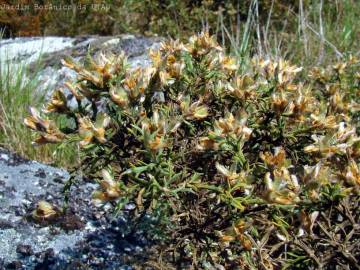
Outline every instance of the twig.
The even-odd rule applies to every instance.
[[[258,52],[261,57],[263,56],[262,49],[261,39],[260,30],[259,8],[259,4],[257,0],[255,1],[256,5],[256,32],[258,43]]]
[[[319,28],[320,42],[320,46],[318,59],[317,64],[319,65],[322,61],[324,57],[324,38],[325,40],[324,33],[322,17],[323,1],[323,0],[320,1],[319,14]]]
[[[344,58],[343,53],[342,53],[338,50],[334,44],[329,41],[323,36],[323,40],[325,44],[326,44],[333,49],[336,54],[339,58]],[[305,22],[306,27],[310,29],[316,36],[321,37],[321,34],[314,29],[309,23]],[[289,11],[291,12],[295,15],[298,16],[294,11]],[[360,54],[360,51],[359,52]]]
[[[294,244],[298,246],[306,252],[309,256],[311,258],[315,261],[318,266],[318,269],[322,269],[322,264],[319,260],[315,255],[313,251],[314,250],[312,250],[302,242],[300,240],[296,239],[294,240]]]
[[[306,31],[306,16],[304,10],[303,4],[303,0],[301,0],[299,1],[300,9],[300,25],[301,31],[303,35],[304,50],[306,58],[307,58],[309,54],[308,51],[308,41]]]

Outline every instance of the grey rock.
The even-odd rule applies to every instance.
[[[5,68],[7,64],[11,65],[13,69],[27,67],[35,74],[38,80],[38,85],[33,94],[44,94],[49,98],[55,88],[63,88],[65,81],[76,81],[76,73],[72,70],[66,67],[61,66],[61,60],[66,56],[70,56],[80,62],[88,53],[94,56],[100,52],[110,52],[118,55],[123,50],[128,58],[128,62],[131,68],[142,66],[146,66],[150,64],[150,60],[147,55],[148,50],[158,48],[162,39],[156,37],[150,38],[141,36],[127,35],[121,35],[117,36],[84,36],[72,38],[64,37],[38,37],[7,39],[0,40],[0,70]],[[31,78],[24,78],[25,83]],[[70,92],[65,92],[69,96]],[[74,101],[70,99],[70,103]]]
[[[96,207],[91,201],[91,194],[97,188],[95,184],[80,178],[76,180],[77,184],[70,190],[69,210],[54,221],[48,223],[44,222],[37,223],[31,217],[31,213],[39,201],[44,199],[57,207],[61,207],[63,203],[63,196],[62,191],[64,183],[70,178],[69,173],[62,169],[53,167],[33,161],[26,160],[5,150],[0,147],[0,156],[7,156],[7,159],[0,159],[0,204],[0,270],[5,265],[7,270],[12,267],[23,269],[71,269],[72,263],[77,260],[80,265],[92,269],[132,269],[121,261],[123,256],[137,253],[141,254],[149,243],[140,231],[133,234],[131,224],[125,215],[118,217],[112,215],[111,209],[106,211],[102,208]],[[133,209],[133,205],[129,204],[127,208],[129,212]]]
[[[58,197],[61,197],[61,190],[62,186],[54,181],[55,177],[61,177],[67,179],[70,175],[64,170],[55,168],[32,161],[32,162],[27,161],[19,162],[15,166],[6,160],[0,160],[0,178],[3,183],[0,187],[0,191],[3,195],[0,201],[0,215],[5,221],[1,221],[0,232],[0,257],[7,261],[17,260],[18,256],[16,251],[18,245],[27,245],[36,252],[40,251],[47,248],[53,248],[56,254],[67,248],[72,246],[83,237],[85,232],[75,232],[67,234],[51,235],[49,227],[37,228],[36,223],[28,223],[24,224],[26,215],[30,204],[35,204],[40,197],[46,197],[47,193],[51,193]],[[44,179],[46,180],[42,185],[33,185]],[[11,156],[10,152],[1,154],[6,155]]]

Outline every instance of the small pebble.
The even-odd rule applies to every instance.
[[[10,160],[9,159],[9,156],[6,154],[2,154],[0,155],[1,159],[2,159],[6,161]]]
[[[21,202],[25,205],[30,205],[31,203],[31,201],[24,199],[22,199]]]
[[[125,207],[126,210],[134,210],[136,207],[136,205],[132,203],[128,203],[130,204],[126,204]]]
[[[5,219],[0,219],[0,229],[6,229],[13,228],[14,226],[11,222]]]
[[[79,217],[75,215],[66,215],[61,222],[60,226],[66,231],[69,231],[83,229],[85,226],[85,224],[81,221]]]
[[[22,244],[18,244],[16,250],[16,252],[24,256],[29,256],[33,254],[33,251],[31,246],[29,245]]]
[[[42,169],[40,169],[33,175],[40,178],[46,178],[47,175],[46,174],[44,170]]]
[[[9,263],[8,263],[6,267],[6,269],[21,269],[22,267],[22,263],[19,261],[13,261]]]

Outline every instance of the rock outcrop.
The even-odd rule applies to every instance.
[[[0,148],[0,269],[133,269],[126,264],[127,254],[141,253],[147,242],[141,232],[134,232],[125,217],[115,217],[106,209],[95,207],[91,202],[91,195],[96,187],[94,183],[86,181],[79,177],[77,183],[72,187],[68,211],[52,222],[37,222],[32,218],[31,214],[39,200],[45,200],[61,208],[64,196],[62,191],[65,183],[69,178],[69,174],[65,170],[52,167],[33,161],[26,160]],[[9,40],[0,40],[0,63],[3,67],[7,64],[30,68],[34,75],[38,66],[37,61],[41,55],[43,68],[36,72],[39,79],[38,89],[33,89],[48,95],[57,87],[62,86],[66,80],[75,80],[75,75],[72,70],[60,66],[60,60],[65,56],[69,55],[79,60],[88,53],[95,54],[101,51],[117,53],[123,50],[128,57],[131,67],[148,65],[149,61],[146,55],[148,49],[159,45],[160,39],[123,35],[114,37],[101,37],[91,36],[72,38],[53,37],[37,38],[20,38]]]
[[[30,69],[32,76],[35,75],[38,79],[38,87],[33,92],[45,92],[49,95],[55,88],[63,86],[64,82],[68,80],[72,81],[76,79],[74,71],[66,67],[61,67],[61,60],[66,56],[70,56],[79,61],[88,54],[94,55],[100,52],[111,52],[117,54],[124,51],[128,58],[128,61],[131,67],[144,66],[149,65],[149,60],[147,53],[149,49],[158,47],[162,38],[149,38],[140,36],[128,35],[120,35],[118,36],[105,37],[93,36],[85,36],[72,38],[62,37],[44,37],[18,38],[6,40],[0,40],[0,60],[1,68],[4,69],[8,63],[14,68],[16,66],[22,67],[26,66]]]
[[[91,201],[91,194],[95,188],[95,184],[79,179],[72,189],[68,209],[65,214],[50,222],[34,220],[31,214],[40,200],[45,200],[60,208],[64,202],[63,186],[70,176],[65,170],[48,166],[37,162],[23,159],[0,148],[0,269],[132,269],[123,262],[129,254],[140,253],[147,244],[147,240],[142,236],[141,232],[132,233],[131,226],[124,216],[116,217],[104,208],[95,207]]]

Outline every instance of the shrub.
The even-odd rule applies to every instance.
[[[35,143],[63,143],[78,141],[83,153],[82,171],[98,180],[99,188],[93,195],[95,201],[112,204],[120,212],[128,202],[136,205],[130,212],[133,219],[140,219],[147,214],[155,218],[156,225],[153,231],[161,240],[160,250],[174,254],[166,258],[183,269],[192,266],[199,268],[219,267],[249,269],[269,269],[281,267],[320,267],[334,261],[344,265],[355,265],[359,250],[356,238],[359,233],[358,199],[360,180],[359,166],[360,142],[355,126],[358,118],[359,77],[355,72],[360,62],[354,58],[326,70],[314,68],[306,81],[300,81],[298,75],[303,70],[284,60],[254,59],[246,74],[239,74],[237,62],[225,52],[207,32],[193,37],[185,44],[173,40],[162,44],[158,51],[150,51],[151,65],[144,68],[128,69],[124,55],[99,55],[94,59],[86,59],[83,65],[67,58],[62,63],[78,73],[78,82],[65,84],[77,102],[77,106],[69,106],[62,90],[57,90],[44,111],[48,117],[33,109],[24,124],[41,134]],[[57,127],[51,119],[54,114],[59,114],[68,119],[68,125]],[[336,249],[342,245],[346,245],[340,255]]]

